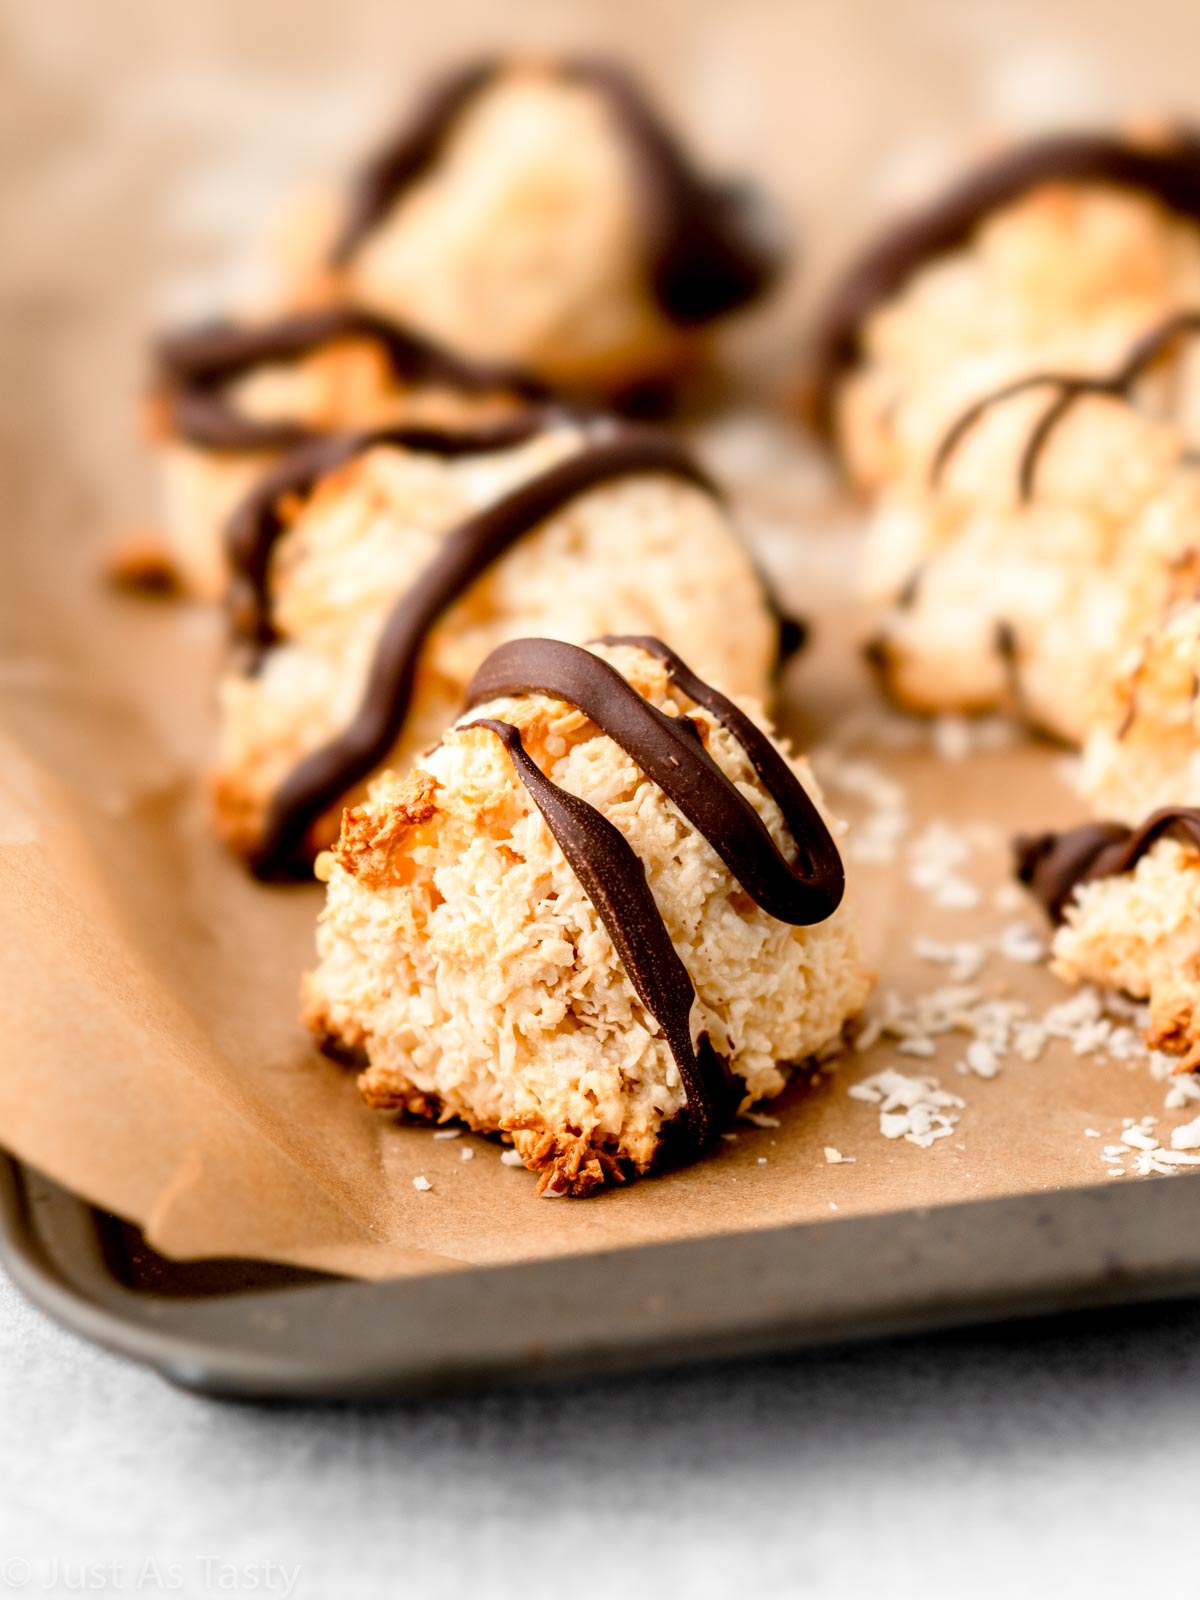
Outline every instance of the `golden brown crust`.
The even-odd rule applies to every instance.
[[[312,1033],[316,1047],[324,1053],[339,1059],[363,1061],[367,1035],[356,1020],[350,1019],[337,1023],[324,999],[310,984],[307,975],[302,983],[300,1023]]]
[[[108,582],[118,587],[140,593],[174,597],[182,592],[183,587],[178,570],[162,537],[154,532],[130,533],[120,540],[108,551],[103,564],[104,575]]]
[[[360,1074],[357,1081],[360,1094],[370,1110],[396,1112],[407,1118],[424,1121],[442,1121],[442,1103],[436,1096],[419,1090],[397,1074],[384,1073],[376,1069],[369,1069]]]
[[[375,1066],[360,1073],[356,1084],[369,1110],[396,1113],[402,1118],[430,1122],[456,1122],[479,1134],[507,1134],[528,1171],[538,1174],[537,1195],[548,1193],[582,1198],[608,1185],[625,1182],[625,1165],[598,1141],[575,1130],[551,1129],[537,1115],[522,1115],[490,1125],[463,1115],[449,1116],[439,1096],[419,1090],[396,1069]]]
[[[502,1121],[501,1130],[513,1135],[513,1143],[528,1170],[539,1174],[537,1192],[539,1196],[549,1191],[581,1198],[610,1183],[622,1183],[626,1179],[622,1163],[601,1144],[575,1130],[549,1128],[539,1116],[527,1114]]]
[[[436,779],[419,767],[408,774],[381,812],[379,807],[370,805],[350,807],[344,811],[339,839],[330,852],[337,864],[368,888],[381,888],[397,880],[393,865],[396,848],[412,830],[430,823],[438,812],[435,797],[440,786]]]
[[[1194,988],[1182,983],[1162,986],[1153,997],[1149,1024],[1143,1034],[1148,1048],[1179,1058],[1174,1070],[1177,1074],[1193,1071],[1200,1063],[1200,1026]]]
[[[258,844],[263,817],[261,799],[233,771],[212,774],[208,781],[209,807],[212,828],[217,837],[239,855],[251,856]]]

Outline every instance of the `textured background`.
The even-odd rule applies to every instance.
[[[1151,1592],[1188,1599],[1200,1593],[1195,1544],[1197,1478],[1200,1473],[1200,1308],[1166,1308],[1083,1324],[1041,1325],[866,1347],[688,1375],[364,1410],[231,1408],[186,1396],[59,1333],[0,1287],[0,1596],[7,1559],[30,1562],[29,1593],[45,1593],[54,1561],[115,1561],[130,1592],[146,1557],[181,1563],[187,1594],[219,1593],[195,1558],[302,1568],[294,1596],[447,1600],[461,1596],[582,1595],[916,1600],[920,1596],[1078,1600]]]
[[[243,1565],[225,1592],[267,1584],[266,1562],[301,1567],[297,1595],[585,1592],[796,1595],[1104,1595],[1146,1587],[1199,1595],[1194,1530],[1200,1447],[1200,1310],[1161,1309],[1120,1318],[901,1343],[650,1381],[355,1412],[230,1409],[188,1398],[57,1333],[0,1289],[0,1591],[136,1590],[144,1558],[180,1563],[181,1593],[221,1592],[205,1557]],[[789,3],[785,0],[691,3],[441,0],[435,8],[410,4],[15,0],[0,7],[0,333],[6,406],[0,463],[55,434],[58,399],[83,371],[110,373],[111,403],[94,405],[95,429],[70,440],[71,490],[49,478],[21,491],[50,499],[56,520],[144,516],[145,483],[111,464],[131,452],[141,322],[218,302],[246,272],[232,248],[289,182],[337,166],[434,60],[510,39],[619,45],[651,72],[715,156],[751,162],[809,225],[811,271],[784,304],[795,309],[872,209],[952,162],[965,144],[1003,129],[1134,112],[1194,110],[1200,19],[1188,3]],[[71,330],[69,370],[45,370],[47,325]]]

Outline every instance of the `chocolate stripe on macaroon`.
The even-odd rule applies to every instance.
[[[251,863],[257,875],[270,878],[306,874],[311,857],[306,846],[313,824],[385,759],[402,730],[413,693],[419,655],[433,627],[478,578],[519,539],[579,495],[612,481],[639,474],[665,474],[692,484],[718,499],[719,491],[698,463],[670,437],[653,430],[608,425],[577,451],[462,522],[446,536],[437,555],[394,606],[381,635],[358,712],[344,732],[299,763],[272,799],[261,840]],[[267,562],[282,525],[278,498],[287,491],[276,488],[273,497],[258,496],[255,515],[231,537],[231,553],[241,564],[241,594],[251,602],[248,615],[239,620],[261,647],[269,647],[274,635],[265,608]],[[356,452],[346,449],[339,462]]]
[[[657,305],[668,319],[682,325],[701,323],[753,300],[773,282],[782,267],[782,251],[764,226],[762,199],[745,183],[716,182],[701,175],[626,69],[600,59],[577,57],[546,65],[549,71],[601,94],[628,149],[642,195],[647,272]],[[460,118],[481,94],[500,80],[509,64],[498,59],[471,63],[436,83],[409,123],[364,166],[352,187],[344,225],[331,254],[333,266],[345,267],[400,198],[435,165]]]
[[[936,487],[956,449],[989,409],[1019,395],[1042,388],[1057,392],[1036,422],[1021,453],[1018,468],[1018,484],[1021,500],[1027,503],[1033,496],[1038,465],[1055,429],[1070,410],[1082,397],[1095,396],[1128,400],[1136,383],[1183,338],[1200,332],[1200,312],[1182,312],[1170,316],[1138,338],[1123,361],[1110,374],[1089,374],[1037,371],[1009,381],[970,404],[945,433],[933,457],[930,472],[931,486]]]
[[[1169,837],[1200,847],[1200,809],[1173,805],[1153,812],[1137,829],[1115,822],[1090,822],[1062,832],[1016,837],[1013,848],[1016,875],[1038,899],[1053,922],[1061,923],[1076,889],[1082,885],[1130,871],[1158,840]]]
[[[796,926],[824,921],[837,908],[845,888],[841,860],[826,825],[802,785],[771,743],[736,705],[692,673],[682,660],[657,639],[640,636],[609,636],[596,643],[639,648],[665,664],[671,682],[715,717],[743,749],[765,789],[779,807],[798,853],[794,866],[782,855],[761,819],[699,742],[694,726],[685,717],[670,717],[649,703],[611,665],[578,646],[543,639],[521,640],[497,647],[480,668],[468,689],[467,707],[496,699],[544,693],[574,705],[625,751],[705,837],[754,901],[772,917]]]
[[[547,388],[527,373],[504,366],[473,362],[429,339],[377,315],[349,306],[336,306],[299,313],[257,326],[218,321],[164,336],[155,346],[156,398],[170,433],[186,442],[216,452],[288,451],[329,432],[287,419],[261,420],[242,413],[227,392],[228,386],[262,367],[296,362],[339,343],[367,341],[377,347],[398,382],[442,386],[465,396],[510,396],[515,402],[547,399]]]
[[[252,663],[278,639],[270,616],[269,571],[272,552],[288,526],[297,500],[307,496],[323,478],[375,447],[392,447],[447,458],[494,453],[518,447],[557,421],[567,421],[572,414],[557,408],[533,408],[495,422],[449,430],[413,425],[397,425],[316,439],[292,452],[261,478],[255,488],[236,508],[226,527],[225,540],[231,575],[229,602],[235,637],[252,647]]]
[[[612,665],[580,647],[544,639],[520,640],[501,646],[486,660],[468,689],[467,706],[541,693],[574,705],[621,747],[708,841],[749,896],[768,914],[793,926],[823,922],[838,908],[844,891],[844,874],[836,844],[800,782],[765,735],[729,700],[699,678],[660,640],[640,637],[601,641],[636,646],[665,663],[671,683],[713,715],[739,743],[784,818],[796,851],[795,865],[782,854],[755,810],[704,749],[694,724],[686,716],[670,717],[646,701]],[[502,739],[515,768],[608,930],[637,995],[662,1028],[684,1084],[687,1110],[676,1148],[680,1156],[705,1148],[736,1111],[740,1098],[728,1066],[704,1034],[693,1047],[689,1020],[696,993],[648,886],[643,865],[625,838],[597,809],[548,780],[525,750],[518,728],[498,718],[483,718],[462,726],[488,729]]]
[[[832,425],[833,393],[842,375],[860,357],[862,329],[875,311],[902,289],[909,277],[925,263],[964,244],[984,218],[1040,184],[1055,182],[1100,185],[1130,190],[1145,195],[1181,217],[1200,223],[1200,140],[1180,132],[1158,147],[1142,146],[1111,135],[1069,134],[1053,135],[1018,146],[972,172],[931,205],[897,221],[848,268],[825,303],[816,323],[810,360],[813,419],[826,433]]]
[[[646,879],[642,862],[618,830],[596,808],[547,780],[525,750],[517,727],[499,719],[485,718],[467,726],[490,730],[503,741],[519,778],[534,801],[605,926],[639,999],[661,1028],[680,1074],[685,1094],[685,1114],[667,1134],[665,1163],[685,1160],[709,1147],[736,1113],[741,1096],[726,1061],[715,1052],[707,1033],[692,1045],[689,1017],[696,997],[694,985],[671,940]]]

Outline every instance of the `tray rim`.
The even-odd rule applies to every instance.
[[[340,1278],[198,1296],[161,1296],[121,1284],[99,1254],[101,1212],[0,1151],[0,1261],[21,1294],[66,1328],[187,1388],[213,1397],[281,1401],[395,1398],[632,1372],[1008,1319],[1200,1295],[1200,1187],[1169,1179],[1061,1190],[825,1220],[372,1283]],[[64,1262],[44,1224],[54,1210],[77,1228],[90,1218],[97,1241],[95,1260]]]

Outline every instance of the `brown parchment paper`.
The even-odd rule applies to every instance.
[[[481,7],[448,5],[440,26],[342,4],[335,34],[307,6],[288,7],[311,25],[265,30],[234,3],[162,10],[137,0],[99,7],[10,8],[5,112],[25,159],[1,168],[0,382],[0,972],[0,1143],[92,1200],[141,1224],[159,1250],[182,1257],[238,1254],[369,1276],[398,1275],[1102,1181],[1101,1144],[1118,1141],[1123,1118],[1161,1113],[1160,1137],[1187,1113],[1162,1114],[1163,1089],[1142,1066],[1077,1058],[1057,1043],[1034,1065],[1010,1059],[994,1081],[957,1076],[964,1039],[943,1040],[933,1062],[899,1058],[886,1042],[767,1106],[780,1127],[744,1125],[697,1167],[578,1203],[535,1200],[532,1179],[482,1139],[441,1140],[365,1112],[346,1073],[315,1053],[295,1021],[297,978],[310,958],[319,890],[259,888],[205,834],[199,771],[208,748],[221,619],[202,607],[137,600],[107,591],[98,574],[108,540],[151,516],[152,498],[134,427],[141,334],[183,284],[219,282],[273,194],[356,146],[428,63],[487,36]],[[578,7],[573,42],[617,44],[641,63],[718,154],[755,163],[817,238],[817,255],[869,214],[882,160],[862,127],[906,126],[913,151],[934,142],[945,165],[976,132],[962,85],[992,70],[987,38],[963,42],[931,110],[899,69],[926,61],[929,7],[885,8],[896,84],[861,42],[871,9],[849,4],[819,21],[808,7]],[[835,735],[873,696],[852,649],[847,599],[856,525],[818,464],[778,412],[800,291],[793,285],[730,345],[734,392],[696,438],[738,493],[746,529],[792,603],[817,620],[816,645],[788,672],[779,711],[803,745]],[[866,943],[885,987],[909,994],[946,979],[913,955],[913,938],[990,938],[1015,915],[991,902],[1007,871],[1007,834],[1079,816],[1055,751],[1025,743],[946,764],[922,740],[912,749],[867,752],[906,787],[915,832],[930,818],[993,826],[964,869],[985,891],[980,910],[938,911],[908,881],[906,861],[852,869]],[[926,1150],[880,1137],[877,1108],[849,1097],[849,1085],[886,1065],[933,1074],[968,1102],[953,1136]],[[980,982],[1021,995],[1037,1014],[1065,993],[1045,971],[993,960]],[[515,37],[564,42],[544,6],[512,7]],[[864,77],[880,91],[871,105],[844,106],[828,85]],[[797,161],[819,136],[824,166]],[[830,1167],[825,1145],[857,1159]],[[686,19],[687,52],[669,51]],[[850,817],[858,802],[830,792]]]

